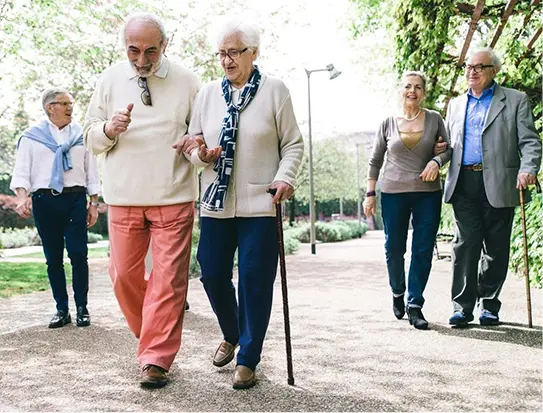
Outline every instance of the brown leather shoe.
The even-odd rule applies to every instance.
[[[140,383],[142,387],[153,388],[161,388],[165,386],[168,382],[167,371],[160,367],[154,365],[148,364],[143,367],[142,371]]]
[[[215,354],[213,358],[213,365],[217,367],[222,367],[229,363],[229,362],[233,360],[235,354],[236,344],[235,346],[230,343],[226,341],[222,341],[217,349]]]
[[[253,387],[256,383],[256,377],[254,371],[247,367],[242,365],[237,365],[234,372],[233,377],[233,389],[247,389]]]

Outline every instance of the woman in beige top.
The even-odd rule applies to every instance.
[[[404,296],[406,288],[404,264],[404,258],[410,217],[412,216],[413,235],[411,259],[408,282],[407,312],[410,324],[419,329],[427,329],[428,325],[421,311],[424,303],[423,293],[431,270],[433,250],[440,220],[441,206],[441,183],[439,179],[439,169],[450,160],[451,148],[434,157],[434,145],[441,138],[448,142],[448,138],[442,117],[438,112],[422,108],[426,87],[426,80],[422,72],[407,72],[402,76],[401,87],[402,110],[398,115],[386,118],[381,124],[376,136],[372,153],[369,161],[368,190],[364,204],[364,212],[367,217],[374,215],[376,209],[375,190],[380,170],[387,155],[381,182],[381,203],[385,234],[385,247],[389,281],[393,296],[393,310],[396,317],[401,320],[406,312]]]

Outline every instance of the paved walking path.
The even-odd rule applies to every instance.
[[[509,411],[516,410],[542,411],[542,326],[543,316],[541,290],[532,290],[535,329],[526,328],[526,308],[523,282],[511,275],[504,287],[501,317],[505,323],[498,327],[482,328],[476,324],[465,330],[451,329],[446,323],[450,310],[450,262],[436,260],[426,292],[425,314],[430,323],[430,331],[415,331],[406,320],[398,321],[393,317],[385,270],[382,232],[371,232],[359,240],[317,246],[317,256],[311,256],[308,244],[297,254],[287,258],[296,387],[287,386],[280,285],[277,281],[273,313],[261,363],[257,371],[259,382],[252,390],[236,391],[231,388],[232,363],[221,370],[212,367],[211,358],[220,338],[218,327],[200,282],[192,279],[189,294],[191,310],[186,314],[182,349],[171,370],[172,382],[165,389],[152,391],[139,388],[135,355],[137,342],[128,331],[117,305],[106,272],[107,260],[94,261],[89,305],[94,323],[88,328],[65,327],[56,331],[45,328],[53,309],[49,291],[0,301],[0,411],[396,411]]]

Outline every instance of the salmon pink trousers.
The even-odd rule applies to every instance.
[[[138,349],[138,360],[141,366],[152,364],[169,370],[180,347],[185,303],[187,294],[192,232],[194,217],[194,203],[189,203],[161,206],[109,206],[108,212],[109,220],[110,260],[109,271],[115,295],[130,329],[139,340]],[[153,267],[151,273],[146,278],[145,267],[145,258],[152,237],[152,249]]]

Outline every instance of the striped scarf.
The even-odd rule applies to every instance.
[[[231,85],[229,80],[224,76],[222,83],[223,95],[227,105],[227,112],[222,124],[219,140],[219,144],[222,148],[221,155],[214,163],[213,170],[217,172],[217,176],[213,182],[206,190],[201,200],[201,206],[208,211],[219,212],[223,211],[229,182],[233,167],[237,133],[240,114],[256,95],[260,83],[261,77],[258,67],[254,66],[254,69],[248,81],[241,92],[241,96],[237,104],[232,101]]]

